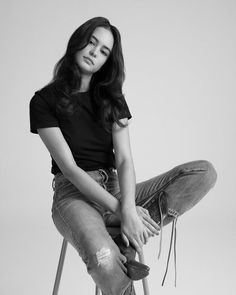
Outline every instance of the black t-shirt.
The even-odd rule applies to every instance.
[[[86,171],[101,169],[102,168],[115,167],[115,160],[112,139],[112,134],[106,131],[100,123],[95,119],[90,96],[88,92],[79,93],[73,96],[75,100],[79,103],[77,108],[73,115],[65,117],[59,115],[56,111],[56,104],[61,96],[60,91],[53,85],[49,85],[35,92],[30,101],[30,132],[37,134],[37,128],[58,127],[60,128],[64,137],[70,148],[76,163],[79,167]],[[126,118],[130,119],[132,117],[124,97],[122,97],[124,106],[123,111],[119,114],[119,119]],[[61,172],[53,157],[52,159],[52,164],[51,173],[54,174]]]

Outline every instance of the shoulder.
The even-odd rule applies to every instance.
[[[41,97],[48,102],[57,100],[60,95],[60,91],[57,85],[53,83],[54,84],[49,84],[40,89],[36,91],[35,90],[35,95],[37,95]]]
[[[57,127],[59,126],[57,113],[56,112],[56,107],[57,95],[56,95],[54,87],[52,85],[48,85],[36,91],[34,95],[31,99],[29,105],[30,118],[31,130],[32,133],[37,133],[37,129],[40,128],[53,127]]]
[[[60,91],[57,85],[53,84],[49,84],[36,91],[31,99],[30,104],[46,104],[51,107],[54,107],[56,104],[60,96]]]

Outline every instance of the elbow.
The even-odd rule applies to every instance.
[[[78,167],[76,164],[72,164],[70,165],[61,165],[60,169],[65,178],[67,178],[69,180],[72,178],[75,173],[75,172]]]
[[[53,158],[53,155],[52,157],[56,163],[60,170],[66,179],[67,178],[69,181],[71,178],[76,172],[76,171],[78,168],[77,164],[75,161],[73,157],[59,156],[56,153]]]
[[[122,169],[133,169],[134,171],[134,167],[133,162],[131,158],[124,158],[122,159],[118,161],[117,160],[116,167],[118,171]]]

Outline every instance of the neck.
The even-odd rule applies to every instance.
[[[81,85],[79,91],[80,92],[85,92],[89,90],[90,83],[92,76],[93,75],[82,75],[81,80]]]

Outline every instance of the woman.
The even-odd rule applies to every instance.
[[[55,67],[53,80],[34,95],[30,102],[30,114],[31,132],[38,133],[46,146],[52,158],[52,167],[54,196],[52,207],[52,218],[59,232],[75,247],[86,264],[88,272],[104,294],[135,294],[132,281],[148,275],[148,267],[134,261],[135,250],[140,251],[143,245],[147,243],[149,237],[159,234],[160,228],[172,220],[174,227],[178,216],[195,205],[214,185],[216,180],[216,173],[211,163],[203,160],[190,162],[176,167],[167,172],[141,183],[136,184],[134,168],[130,145],[128,124],[131,114],[122,92],[122,87],[124,80],[124,63],[122,51],[120,33],[105,17],[95,17],[82,24],[72,35],[69,41],[65,55],[59,60]],[[106,227],[118,227],[121,233],[111,236]]]

